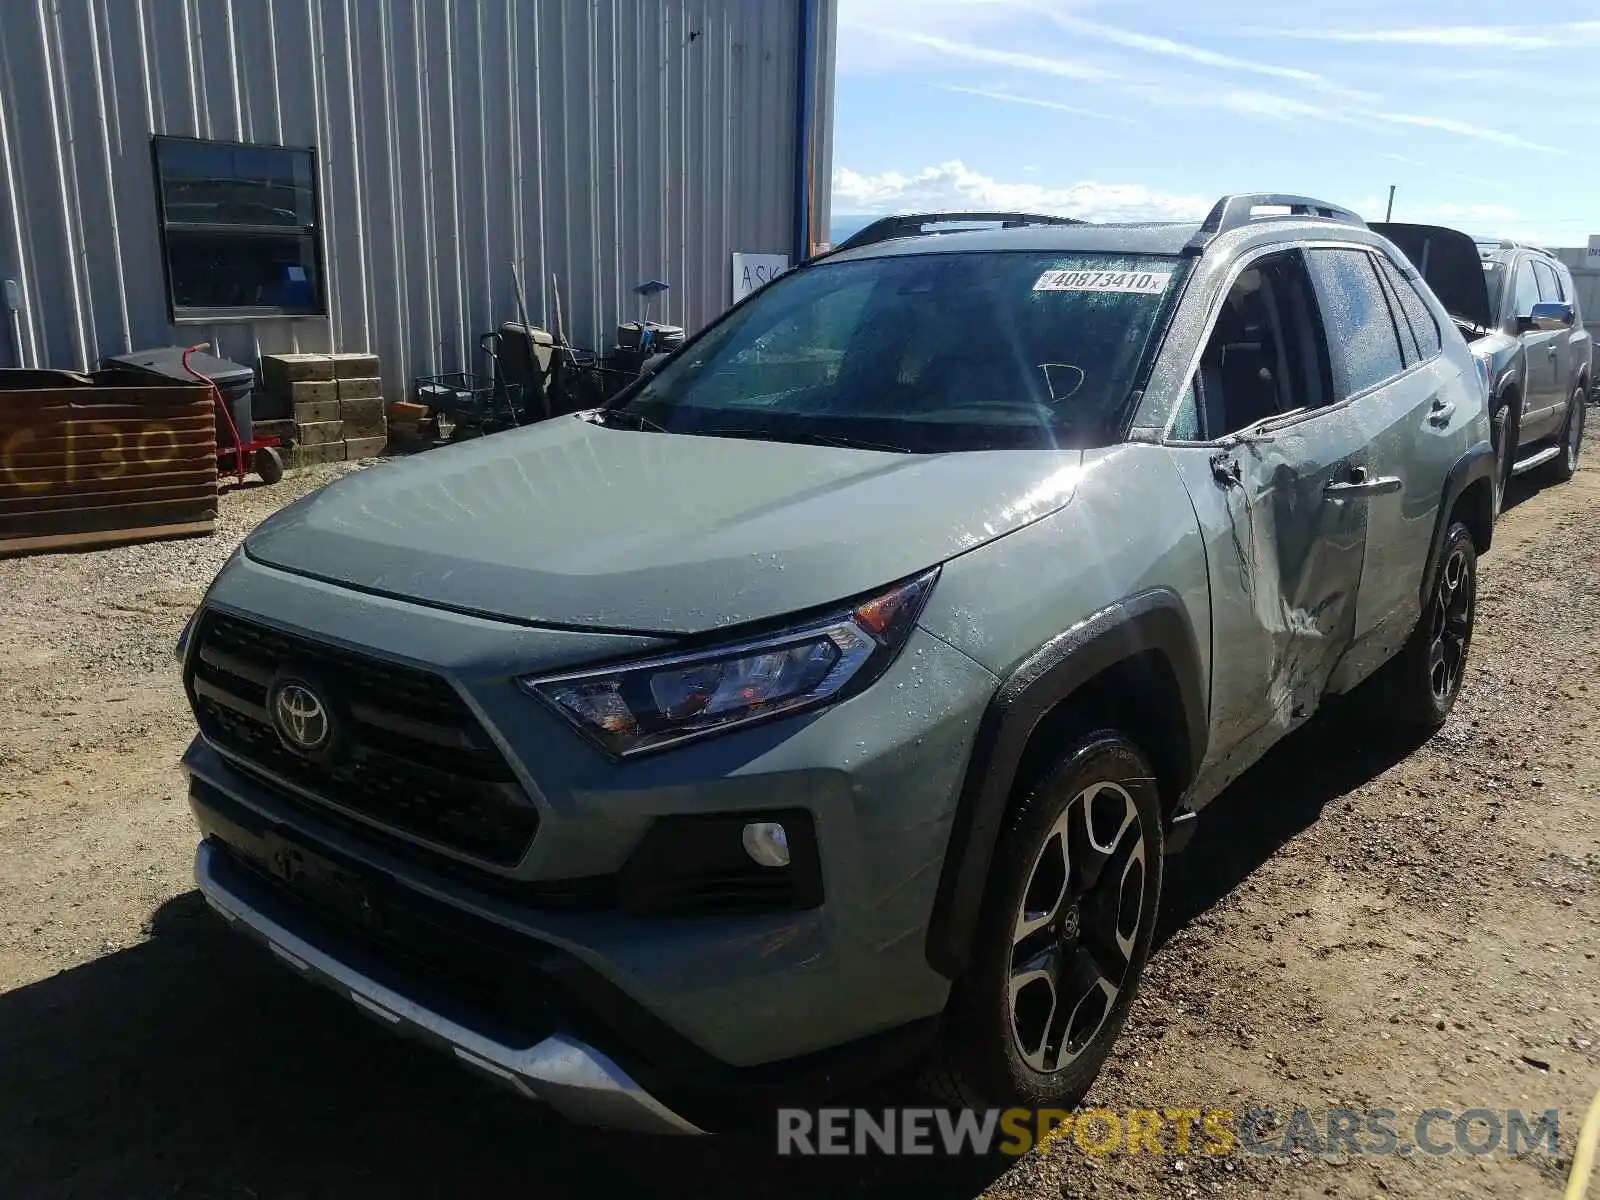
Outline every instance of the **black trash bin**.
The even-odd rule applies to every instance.
[[[253,437],[252,406],[255,371],[250,367],[202,352],[189,355],[189,364],[195,371],[216,383],[235,425],[241,443],[248,443]],[[193,377],[184,370],[182,363],[183,347],[160,347],[106,358],[104,366],[130,368],[169,379],[193,383]],[[233,439],[219,413],[217,420],[217,441],[219,449],[230,448]]]
[[[657,355],[670,354],[683,346],[686,337],[684,328],[650,322],[631,321],[619,324],[616,328],[616,341],[613,354],[613,360],[618,371],[628,379],[638,375],[648,360]]]

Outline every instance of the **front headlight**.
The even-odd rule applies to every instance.
[[[1485,396],[1489,395],[1492,385],[1490,360],[1486,354],[1474,352],[1472,356],[1479,382]]]
[[[609,755],[625,757],[836,701],[866,686],[883,673],[905,643],[937,575],[936,569],[844,610],[791,629],[734,644],[588,672],[521,680],[524,687],[546,702]]]

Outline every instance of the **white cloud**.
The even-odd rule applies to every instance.
[[[1429,178],[1429,182],[1440,179],[1447,179],[1466,184],[1474,190],[1485,189],[1502,192],[1519,190],[1518,182],[1500,178],[1476,175],[1444,168],[1402,154],[1386,153],[1382,157],[1411,168]]]
[[[1506,237],[1539,245],[1554,247],[1582,244],[1583,238],[1571,228],[1563,229],[1563,222],[1527,216],[1521,210],[1504,204],[1486,203],[1439,203],[1419,204],[1409,203],[1403,186],[1396,196],[1394,220],[1402,223],[1437,224],[1460,229],[1477,236]],[[1386,199],[1369,195],[1354,207],[1371,221],[1382,216]]]
[[[1600,21],[1580,21],[1543,25],[1479,26],[1463,25],[1378,29],[1255,29],[1244,31],[1253,36],[1352,43],[1370,43],[1509,50],[1532,50],[1569,47],[1575,43],[1600,42]]]
[[[880,37],[959,59],[1101,85],[1108,90],[1169,107],[1211,107],[1254,118],[1281,122],[1304,121],[1367,125],[1377,130],[1385,125],[1422,128],[1503,146],[1550,154],[1565,155],[1564,150],[1502,131],[1453,118],[1421,114],[1379,111],[1363,105],[1346,102],[1322,103],[1249,88],[1217,88],[1214,84],[1168,76],[1140,76],[1116,71],[1094,63],[997,48],[910,30],[872,28]],[[988,89],[997,99],[998,89]]]
[[[1045,56],[990,47],[917,31],[872,26],[841,20],[841,26],[875,34],[882,38],[969,61],[1009,67],[1037,73],[1092,82],[1113,82],[1125,78],[1121,73],[1087,62]]]
[[[1373,119],[1389,123],[1437,130],[1495,144],[1549,154],[1567,154],[1559,148],[1521,138],[1516,135],[1454,119],[1403,113],[1372,113]]]
[[[1133,119],[1123,115],[1109,114],[1052,101],[1034,98],[1005,91],[945,84],[937,84],[940,90],[1022,105],[1042,108],[1090,118],[1129,124],[1138,124]]]
[[[1520,223],[1523,219],[1517,210],[1504,205],[1490,204],[1438,204],[1413,208],[1399,207],[1396,214],[1399,219],[1416,223],[1431,223],[1474,228],[1492,227],[1498,229],[1510,223]]]
[[[1053,11],[1048,14],[1050,20],[1063,30],[1152,54],[1172,57],[1206,66],[1287,80],[1330,94],[1356,99],[1373,99],[1372,93],[1358,91],[1338,84],[1316,72],[1246,59],[1163,37],[1123,29],[1090,20]]]
[[[1337,123],[1348,123],[1353,119],[1340,110],[1276,94],[1249,89],[1227,89],[1175,99],[1175,103],[1218,107],[1237,114],[1281,121],[1304,120],[1316,120]]]
[[[865,175],[840,166],[833,173],[833,208],[837,213],[864,214],[942,211],[1028,211],[1100,221],[1135,220],[1198,221],[1207,214],[1215,198],[1162,192],[1137,184],[1109,184],[1086,180],[1064,187],[1000,181],[973,170],[957,159],[926,168],[909,176],[894,171]]]

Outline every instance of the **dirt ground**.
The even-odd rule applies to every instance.
[[[1190,852],[1173,862],[1158,947],[1128,1029],[1090,1098],[1103,1107],[1389,1107],[1405,1121],[1427,1108],[1561,1109],[1561,1157],[1087,1156],[1070,1147],[1016,1161],[774,1160],[768,1139],[641,1140],[577,1129],[384,1032],[233,938],[199,901],[189,878],[193,839],[175,764],[191,730],[170,647],[206,583],[246,530],[276,507],[340,473],[336,467],[225,495],[220,532],[211,539],[0,563],[0,1197],[243,1197],[663,1194],[714,1197],[906,1194],[932,1198],[1173,1196],[1524,1197],[1559,1194],[1583,1111],[1600,1077],[1600,679],[1600,437],[1591,437],[1580,476],[1562,487],[1517,487],[1482,571],[1478,622],[1464,695],[1444,730],[1419,747],[1374,732],[1353,713],[1324,715],[1286,742],[1207,811]]]

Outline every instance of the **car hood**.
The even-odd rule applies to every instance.
[[[918,572],[1042,517],[1068,503],[1082,469],[1081,450],[1015,450],[923,455],[621,430],[571,417],[530,426],[362,470],[281,511],[246,539],[246,554],[264,564],[369,591],[528,623],[690,634],[826,605]]]
[[[1482,261],[1476,244],[1470,236],[1460,231],[1440,226],[1380,222],[1369,225],[1372,230],[1389,239],[1410,260],[1451,315],[1485,330],[1494,325]]]

